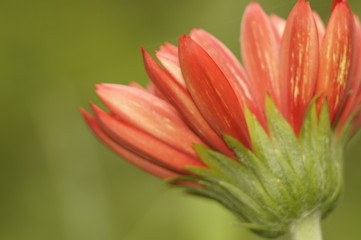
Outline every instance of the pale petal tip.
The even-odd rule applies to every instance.
[[[155,50],[154,52],[156,56],[158,59],[161,58],[170,59],[174,58],[174,55],[172,55],[169,53],[160,49],[161,50]]]
[[[260,4],[254,1],[251,1],[247,6],[245,10],[244,16],[243,18],[247,15],[245,14],[249,14],[254,12],[255,11],[263,10]]]
[[[194,28],[190,30],[190,36],[200,34],[206,33],[206,31],[200,28]]]
[[[172,55],[176,55],[178,54],[178,50],[177,46],[174,45],[168,42],[164,42],[163,45],[160,46],[159,51],[162,52]]]
[[[94,85],[96,90],[101,89],[119,89],[123,87],[125,85],[110,83],[99,83]]]
[[[261,7],[259,3],[255,1],[251,1],[248,5],[247,7]]]
[[[107,96],[107,92],[108,92],[106,89],[102,88],[100,89],[98,89],[95,91],[99,98],[104,102],[104,101],[107,97],[105,96]]]
[[[134,88],[142,90],[144,90],[144,87],[138,83],[136,82],[130,82],[128,86]]]
[[[168,49],[172,48],[171,49],[176,47],[176,46],[168,42],[164,42],[163,45],[160,46],[160,50],[162,48]]]
[[[139,89],[128,86],[120,86],[115,91],[110,88],[106,88],[98,89],[97,88],[96,93],[102,102],[111,110],[114,105],[118,105],[119,101],[121,101],[126,98],[125,95],[130,91],[134,92],[139,90]]]
[[[307,10],[311,10],[310,2],[309,2],[305,0],[299,0],[296,5],[298,7],[303,7],[307,9]]]

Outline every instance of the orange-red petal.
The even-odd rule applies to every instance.
[[[88,113],[84,109],[80,109],[81,112],[88,125],[96,136],[104,143],[116,153],[127,160],[131,163],[140,168],[158,177],[163,178],[167,178],[174,177],[180,175],[177,173],[157,165],[144,158],[143,158],[119,145],[104,132],[97,121]]]
[[[167,42],[166,42],[161,46],[160,47],[160,51],[165,52],[163,53],[168,53],[168,54],[177,56],[178,54],[178,50],[177,46],[174,45]]]
[[[282,38],[286,24],[286,21],[282,18],[276,15],[272,14],[269,17],[270,20],[274,31],[277,39],[280,42]]]
[[[318,14],[317,12],[313,11],[313,16],[317,27],[318,33],[319,42],[320,46],[322,45],[322,41],[325,33],[325,26],[322,20]]]
[[[315,87],[318,75],[319,55],[319,49],[318,32],[309,3],[303,0],[299,0],[289,16],[281,44],[281,57],[280,61],[281,69],[281,76],[280,80],[283,85],[282,91],[285,92],[281,95],[286,95],[285,102],[288,102],[285,116],[289,120],[297,135],[302,127],[303,120],[309,104],[314,95]]]
[[[181,70],[179,64],[178,54],[176,55],[171,54],[167,52],[160,50],[158,51],[156,51],[156,56],[160,62],[164,67],[173,77],[175,79],[184,87],[186,87],[185,81],[184,81]]]
[[[193,29],[190,34],[191,38],[201,47],[205,50],[217,65],[224,74],[228,80],[234,91],[237,97],[242,108],[244,103],[246,103],[251,112],[255,114],[263,126],[266,128],[266,124],[262,108],[255,95],[255,91],[254,87],[251,83],[246,75],[244,70],[237,58],[233,54],[222,42],[209,33],[201,29]]]
[[[229,156],[233,155],[229,148],[226,145],[219,135],[217,135],[204,118],[199,111],[197,107],[194,103],[190,95],[187,90],[178,83],[171,75],[164,71],[144,49],[142,49],[143,53],[144,64],[147,72],[150,78],[157,87],[165,94],[170,102],[175,106],[186,122],[200,138],[215,148]]]
[[[127,123],[138,128],[175,148],[196,158],[197,158],[197,155],[193,148],[193,143],[204,144],[184,123],[172,105],[146,92],[126,86],[121,85],[114,90],[107,88],[98,88],[97,93],[104,103],[110,110],[115,115]]]
[[[176,172],[187,173],[184,167],[187,166],[205,166],[199,159],[194,158],[189,155],[179,151],[167,144],[146,133],[115,118],[94,105],[92,105],[93,110],[101,127],[105,133],[113,139],[118,144],[142,157],[150,160],[154,163]]]
[[[258,99],[263,104],[267,92],[269,93],[278,106],[280,106],[282,98],[280,94],[279,67],[279,42],[269,18],[257,2],[251,2],[246,9],[242,20],[241,35],[241,43],[242,55],[245,67],[252,83],[255,86]]]
[[[327,97],[328,100],[329,110],[332,123],[335,124],[344,105],[351,83],[350,81],[352,77],[351,72],[353,47],[354,29],[353,17],[351,12],[347,3],[343,2],[338,2],[333,11],[327,27],[323,42],[321,51],[319,77],[317,87],[317,93],[322,94],[318,102],[318,108],[320,109],[323,102]]]
[[[352,74],[351,72],[352,77],[349,90],[346,98],[346,102],[344,107],[342,110],[341,117],[338,124],[338,128],[341,130],[344,125],[350,116],[358,109],[361,99],[360,95],[361,87],[361,29],[361,25],[359,19],[354,15],[354,24],[355,30],[354,39],[353,44],[354,42],[353,53],[354,51],[352,65]]]
[[[146,89],[147,92],[165,101],[167,101],[167,99],[161,91],[151,82],[147,84]]]
[[[202,49],[190,36],[182,36],[179,42],[179,54],[181,69],[189,91],[196,105],[206,120],[218,134],[226,133],[237,139],[250,149],[251,145],[247,126],[241,106],[238,102],[238,99],[230,83],[218,66],[207,53],[204,49]]]

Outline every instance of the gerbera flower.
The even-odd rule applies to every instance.
[[[191,193],[214,199],[226,206],[246,225],[254,231],[265,236],[276,236],[294,228],[294,234],[310,240],[319,235],[316,229],[312,236],[305,237],[303,227],[310,223],[317,223],[321,217],[333,209],[342,189],[342,162],[344,145],[361,125],[360,105],[361,101],[361,29],[359,20],[352,13],[346,1],[334,1],[331,16],[326,28],[317,13],[312,11],[308,2],[299,0],[286,21],[275,15],[267,15],[257,3],[251,2],[245,10],[241,28],[241,46],[244,68],[230,50],[212,35],[201,29],[193,29],[190,34],[179,37],[179,47],[166,43],[155,53],[160,65],[142,48],[144,64],[152,83],[145,89],[134,83],[128,86],[112,84],[97,84],[96,92],[110,112],[106,112],[91,104],[95,117],[82,110],[83,115],[93,132],[108,146],[125,159],[156,176],[169,179],[175,184],[183,186]]]

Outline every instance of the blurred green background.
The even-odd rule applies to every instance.
[[[171,240],[220,240],[261,239],[240,227],[231,214],[213,202],[185,195],[181,192],[169,189],[159,180],[142,172],[117,156],[97,141],[85,125],[78,111],[79,106],[86,106],[89,99],[99,104],[92,85],[101,82],[124,83],[135,81],[145,84],[148,80],[141,64],[140,45],[153,52],[165,40],[176,44],[178,36],[188,32],[192,28],[204,28],[220,38],[239,56],[239,24],[244,8],[249,1],[235,0],[185,0],[181,1],[147,0],[15,0],[0,2],[0,82],[2,91],[0,95],[1,116],[0,123],[1,148],[0,187],[0,240],[139,240],[148,239]],[[325,240],[361,240],[361,160],[361,135],[359,134],[348,147],[346,158],[346,189],[340,207],[323,222]],[[259,0],[265,10],[285,17],[297,0]],[[320,13],[324,20],[328,18],[331,1],[314,0],[310,3]],[[361,1],[349,0],[354,12],[361,15]]]

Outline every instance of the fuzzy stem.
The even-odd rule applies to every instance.
[[[292,240],[322,240],[321,226],[320,221],[320,215],[319,213],[315,213],[313,214],[308,216],[298,221],[293,224],[290,230]]]

